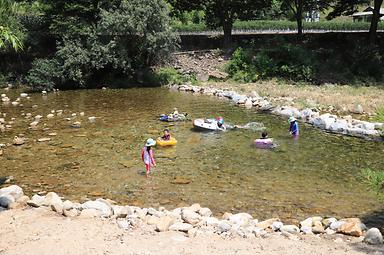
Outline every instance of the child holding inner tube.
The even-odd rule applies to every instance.
[[[142,150],[141,155],[141,156],[146,168],[146,176],[148,179],[150,172],[151,166],[156,166],[156,162],[154,158],[154,155],[152,147],[156,145],[156,141],[151,138],[149,138],[146,142],[146,143]]]

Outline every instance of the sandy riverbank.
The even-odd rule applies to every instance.
[[[118,227],[114,220],[95,218],[68,218],[59,215],[46,208],[38,208],[16,209],[0,212],[0,254],[12,255],[37,254],[41,255],[48,254],[91,254],[95,255],[102,254],[120,254],[143,255],[157,254],[161,255],[182,254],[266,254],[346,254],[350,255],[365,254],[384,254],[382,246],[369,246],[360,242],[355,238],[349,238],[336,236],[327,239],[312,235],[289,237],[277,234],[267,237],[246,239],[238,237],[227,239],[214,235],[205,237],[201,236],[190,238],[179,232],[154,232],[150,226],[128,230],[124,230]]]

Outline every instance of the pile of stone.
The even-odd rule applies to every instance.
[[[310,124],[318,128],[334,133],[369,139],[382,140],[382,136],[384,131],[384,123],[363,121],[354,119],[350,115],[342,117],[328,113],[321,114],[317,109],[305,108],[307,109],[300,110],[291,106],[274,106],[267,98],[259,96],[255,91],[250,95],[242,95],[234,91],[212,88],[205,88],[197,86],[187,85],[171,85],[170,88],[176,90],[215,96],[223,98],[227,98],[235,104],[251,108],[254,107],[261,111],[268,111],[276,115],[287,117],[293,116],[298,119]]]
[[[49,192],[45,196],[35,195],[30,199],[25,196],[21,188],[15,185],[0,189],[0,210],[16,208],[27,205],[33,207],[44,207],[49,208],[55,212],[66,217],[99,218],[107,218],[113,221],[121,228],[128,230],[132,228],[146,228],[150,227],[153,231],[161,232],[168,231],[176,231],[185,233],[188,237],[218,235],[224,238],[230,238],[236,236],[240,236],[245,238],[266,237],[273,234],[280,234],[292,238],[298,238],[299,235],[317,234],[324,235],[331,235],[340,234],[358,237],[370,244],[383,244],[383,236],[377,228],[372,228],[368,230],[364,224],[357,218],[348,218],[338,220],[334,218],[311,217],[301,221],[299,226],[293,225],[285,225],[279,218],[274,218],[262,221],[255,220],[249,213],[240,213],[236,214],[226,213],[220,218],[213,217],[212,211],[208,208],[202,207],[198,204],[194,204],[189,207],[176,208],[170,211],[161,206],[158,210],[151,208],[141,208],[133,206],[125,206],[115,205],[114,201],[106,199],[98,199],[81,203],[75,203],[68,200],[64,201],[54,192]]]

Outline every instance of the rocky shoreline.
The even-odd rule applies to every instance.
[[[259,94],[255,91],[248,95],[243,95],[229,89],[219,89],[208,87],[204,87],[189,85],[169,85],[168,88],[175,90],[214,96],[221,98],[226,98],[237,105],[246,107],[247,108],[255,108],[261,111],[270,113],[287,118],[293,116],[299,120],[312,125],[317,128],[333,133],[368,139],[382,142],[384,133],[384,123],[363,121],[355,119],[350,115],[344,116],[339,116],[328,113],[322,113],[312,108],[299,109],[289,106],[273,105],[269,99],[258,95]]]
[[[50,192],[43,196],[36,194],[30,198],[24,194],[22,189],[16,184],[0,189],[0,211],[29,207],[51,210],[64,217],[73,218],[97,218],[110,220],[120,228],[128,231],[139,228],[145,228],[153,233],[171,231],[182,233],[187,237],[209,237],[218,236],[225,239],[238,237],[245,238],[264,238],[274,235],[281,235],[291,239],[296,239],[303,235],[332,236],[339,238],[343,236],[350,236],[369,244],[376,245],[383,245],[383,237],[379,229],[375,228],[368,229],[358,218],[347,218],[343,219],[325,218],[318,216],[308,218],[300,222],[299,226],[285,224],[277,218],[273,218],[261,221],[254,219],[249,213],[224,213],[221,218],[213,217],[212,211],[208,208],[195,204],[188,207],[177,208],[172,210],[166,210],[163,206],[157,209],[151,208],[141,208],[134,206],[125,206],[117,205],[114,201],[100,198],[95,200],[78,203],[67,200],[63,201],[61,197],[54,192]]]

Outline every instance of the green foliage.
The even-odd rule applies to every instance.
[[[378,108],[376,112],[376,115],[373,119],[373,120],[379,122],[383,122],[384,124],[384,106],[382,106]]]
[[[24,31],[22,26],[18,18],[18,15],[21,11],[20,5],[12,0],[0,0],[0,50],[8,47],[8,46],[12,47],[15,51],[22,49],[23,45],[22,41],[24,37]]]
[[[42,89],[40,82],[49,89],[54,85],[60,88],[84,88],[94,85],[102,79],[104,75],[126,76],[130,81],[136,77],[139,81],[142,77],[142,73],[150,73],[150,67],[163,62],[167,60],[171,52],[175,50],[178,37],[170,30],[168,11],[167,7],[163,1],[155,0],[122,0],[120,4],[106,10],[99,10],[99,19],[94,27],[90,23],[88,28],[82,30],[81,35],[73,34],[68,37],[63,37],[62,41],[58,43],[57,51],[52,59],[58,67],[59,72],[55,72],[55,77],[46,76],[47,67],[39,62],[34,64],[28,79],[34,89]],[[73,32],[72,27],[67,28]],[[61,79],[56,79],[56,74]]]
[[[369,169],[363,169],[361,172],[364,179],[369,186],[372,191],[373,191],[381,197],[383,197],[384,199],[384,171],[376,171]]]
[[[197,82],[196,77],[193,75],[188,75],[182,74],[175,69],[173,68],[167,67],[163,67],[165,68],[160,68],[155,74],[156,83],[160,84],[161,85],[175,84],[179,85],[184,84],[190,82],[194,84]]]
[[[243,82],[254,82],[261,78],[280,77],[296,81],[310,81],[314,78],[316,65],[316,61],[311,52],[301,47],[291,44],[284,44],[280,47],[270,48],[266,47],[258,51],[254,51],[253,49],[246,49],[238,48],[232,56],[231,60],[227,66],[227,71],[231,77],[235,80]]]
[[[63,77],[63,70],[57,60],[53,59],[36,59],[32,64],[32,68],[29,72],[27,79],[28,84],[35,90],[38,91],[44,90],[51,91],[55,86],[55,84],[59,83],[61,78]]]

